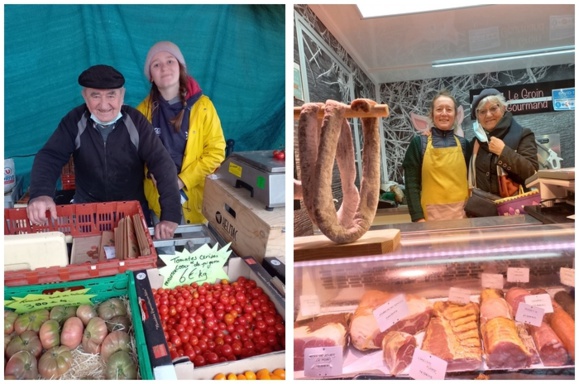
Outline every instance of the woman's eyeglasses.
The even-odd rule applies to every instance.
[[[484,110],[481,110],[477,111],[478,116],[482,117],[486,116],[489,111],[492,115],[493,115],[497,113],[499,110],[500,109],[498,105],[494,106],[493,106],[488,109]]]

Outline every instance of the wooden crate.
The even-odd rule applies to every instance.
[[[236,188],[230,185],[216,175],[209,175],[205,181],[203,209],[203,214],[226,243],[231,243],[232,250],[239,256],[252,256],[261,263],[265,256],[281,257],[285,256],[285,207],[279,207],[269,211],[265,209],[263,203],[251,197],[250,192],[243,188]]]

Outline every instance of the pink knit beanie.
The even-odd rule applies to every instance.
[[[186,68],[186,64],[183,56],[178,46],[171,42],[167,41],[161,41],[152,46],[149,51],[147,55],[144,67],[144,74],[149,81],[151,79],[150,68],[151,62],[153,58],[157,53],[162,52],[167,52],[174,56],[181,64],[182,66]]]

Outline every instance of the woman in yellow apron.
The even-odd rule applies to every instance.
[[[457,111],[457,103],[453,96],[447,91],[441,91],[432,99],[430,113],[432,124],[429,135],[420,135],[413,138],[407,150],[403,164],[405,175],[406,196],[412,221],[421,222],[428,220],[448,220],[465,218],[464,206],[468,198],[467,165],[470,156],[467,141],[454,133]]]

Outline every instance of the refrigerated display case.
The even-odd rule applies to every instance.
[[[574,294],[575,224],[542,225],[526,220],[519,220],[518,225],[505,226],[496,221],[486,220],[484,226],[451,226],[428,230],[423,226],[417,231],[412,231],[410,225],[402,232],[401,246],[392,253],[381,255],[294,262],[294,314],[295,326],[307,323],[309,319],[331,314],[348,314],[350,321],[346,328],[348,337],[353,316],[364,293],[372,290],[423,298],[432,303],[446,301],[458,292],[474,303],[479,303],[481,290],[491,287],[506,292],[515,286],[529,290],[542,289],[552,298],[559,290]],[[347,336],[343,355],[336,362],[342,365],[340,370],[312,369],[309,352],[320,352],[316,349],[300,350],[298,336],[294,340],[294,357],[306,362],[306,369],[293,372],[296,379],[304,378],[308,379],[337,377],[346,378],[414,378],[411,365],[394,377],[384,360],[382,349],[357,350]],[[516,369],[498,369],[489,367],[483,353],[482,363],[474,369],[447,371],[444,378],[513,378],[524,379],[574,378],[574,364],[571,358],[562,365],[548,366],[540,362]],[[421,349],[425,331],[414,334],[417,343],[416,350]],[[312,349],[324,344],[312,345]]]

